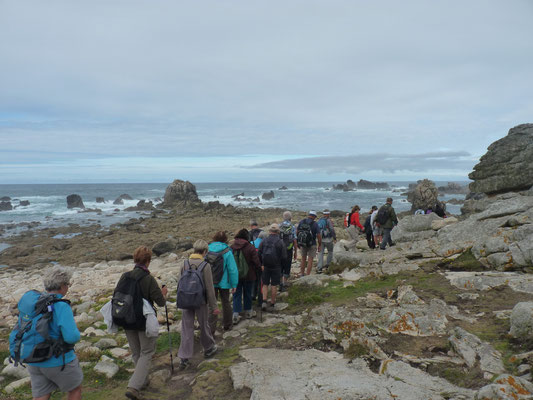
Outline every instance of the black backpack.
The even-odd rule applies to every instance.
[[[228,246],[227,248],[219,252],[210,251],[206,254],[205,259],[211,266],[212,269],[213,283],[215,285],[219,284],[223,276],[224,272],[224,259],[223,255],[230,251],[230,249]]]
[[[281,264],[276,247],[277,241],[275,241],[270,238],[264,240],[261,244],[262,248],[261,251],[261,255],[262,263],[265,267],[270,268],[275,268]],[[280,240],[282,239],[277,239]]]
[[[389,217],[389,207],[385,205],[384,205],[380,207],[376,216],[375,220],[380,226],[385,224],[387,221]]]
[[[207,264],[207,262],[203,260],[196,270],[191,267],[189,260],[185,260],[184,265],[184,269],[177,286],[177,293],[176,298],[177,308],[182,309],[197,309],[206,303],[205,290],[205,285],[203,279],[203,271]]]
[[[298,228],[297,237],[297,242],[299,247],[311,247],[312,245],[313,237],[311,229],[311,223],[308,222],[308,220],[304,220],[299,226]]]
[[[143,298],[141,289],[139,284],[140,280],[150,274],[144,270],[137,278],[133,277],[133,270],[123,274],[114,291],[112,299],[112,313],[113,323],[125,329],[143,331],[146,329],[146,319],[143,312]]]

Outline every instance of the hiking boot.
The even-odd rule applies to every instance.
[[[135,400],[142,400],[146,398],[136,389],[128,387],[126,393],[125,391],[125,395],[128,399]]]
[[[261,306],[262,311],[266,311],[267,309],[267,303],[265,302],[263,302]]]
[[[214,355],[218,350],[217,344],[216,346],[215,344],[212,348],[204,352],[204,358],[208,358]]]
[[[322,269],[318,270],[317,268],[316,273],[318,274],[322,274]]]
[[[181,359],[179,366],[179,370],[183,370],[187,369],[190,365],[190,363],[189,359]]]
[[[249,310],[245,312],[245,316],[248,320],[249,319],[256,317],[257,314],[255,310]]]
[[[238,313],[234,313],[233,316],[233,325],[236,325],[241,319],[240,315]]]
[[[270,303],[269,305],[270,311],[275,311],[275,307],[276,303]]]

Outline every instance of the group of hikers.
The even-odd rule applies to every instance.
[[[257,314],[252,304],[256,300],[261,312],[275,310],[277,292],[286,290],[291,271],[292,261],[301,257],[299,277],[311,274],[314,258],[318,254],[316,273],[322,273],[330,265],[337,236],[329,210],[324,210],[320,219],[314,210],[296,225],[292,223],[292,213],[285,210],[281,224],[273,223],[265,231],[259,228],[257,221],[250,221],[250,229],[239,229],[230,245],[225,231],[217,231],[209,244],[203,238],[194,242],[192,252],[179,269],[176,299],[177,307],[182,310],[181,321],[181,340],[178,352],[180,370],[188,368],[193,355],[195,318],[198,322],[204,358],[212,357],[218,350],[215,339],[219,314],[222,314],[221,330],[228,331],[243,318],[254,318]],[[27,291],[18,303],[19,319],[10,337],[10,358],[17,364],[26,363],[30,374],[32,395],[35,400],[48,400],[55,389],[68,393],[68,400],[81,399],[82,370],[74,351],[74,344],[81,339],[69,301],[64,298],[71,284],[72,272],[65,267],[56,266],[46,272],[43,278],[45,292]],[[164,307],[170,341],[170,332],[167,308],[168,287],[159,285],[149,269],[152,253],[148,247],[140,246],[133,254],[134,268],[121,276],[115,288],[112,299],[101,311],[110,332],[122,327],[125,331],[135,369],[128,383],[125,396],[130,399],[143,399],[142,390],[148,385],[148,375],[159,331],[155,306]],[[354,206],[345,221],[346,229],[353,240],[357,240],[359,232],[365,232],[370,248],[392,246],[391,230],[398,221],[390,197],[380,209],[373,205],[363,227],[359,220],[359,206]],[[324,264],[324,257],[327,249],[327,258]]]

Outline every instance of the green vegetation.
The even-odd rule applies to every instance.
[[[370,354],[369,349],[365,346],[360,343],[355,341],[351,341],[348,347],[344,352],[344,356],[345,358],[352,359],[364,356]]]
[[[165,332],[158,337],[156,347],[156,353],[167,352],[169,351],[169,345],[168,332]],[[174,352],[178,349],[181,342],[181,335],[176,332],[170,332],[171,340],[171,345]]]

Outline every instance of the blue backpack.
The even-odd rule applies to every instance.
[[[49,332],[49,327],[53,317],[54,304],[58,302],[63,302],[70,304],[69,300],[57,298],[54,294],[46,293],[42,293],[32,290],[25,293],[18,303],[19,317],[17,323],[9,337],[10,362],[14,362],[15,366],[25,363],[37,363],[45,361],[54,356],[56,357],[63,356],[63,369],[65,364],[65,353],[73,349],[75,345],[64,342],[61,335],[56,339],[50,337]]]
[[[331,231],[329,227],[328,220],[325,218],[320,218],[318,222],[318,226],[321,234],[322,239],[331,237]]]

